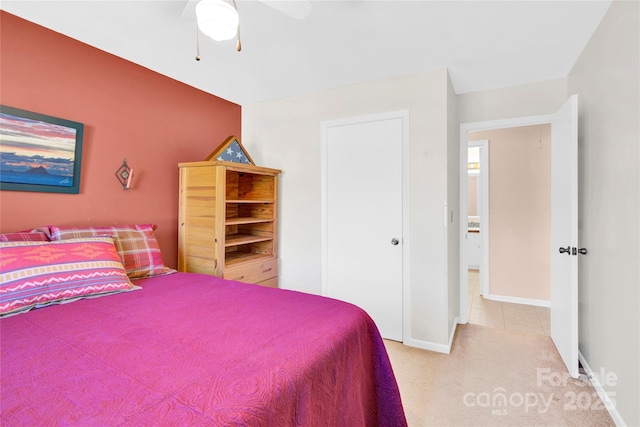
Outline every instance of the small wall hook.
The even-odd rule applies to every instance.
[[[128,166],[125,157],[121,166],[116,170],[115,175],[125,191],[131,188],[131,183],[133,175],[133,169]]]

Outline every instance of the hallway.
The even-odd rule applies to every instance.
[[[470,304],[469,323],[478,325],[504,329],[517,330],[530,333],[549,336],[550,334],[550,308],[544,307],[520,304],[489,300],[482,297],[479,292],[479,271],[469,269],[469,298]]]

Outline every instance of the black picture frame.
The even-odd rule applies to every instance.
[[[0,190],[64,193],[79,194],[84,125],[81,123],[8,106],[0,105]]]

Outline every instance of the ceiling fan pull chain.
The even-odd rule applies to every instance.
[[[240,52],[242,48],[241,44],[240,33],[240,20],[238,20],[237,37],[236,49],[239,53]],[[237,5],[236,0],[233,0],[234,7],[238,13],[238,17],[239,15],[239,11]]]
[[[196,23],[196,37],[197,53],[196,58],[195,56],[196,61],[200,61],[200,55],[199,36],[199,30],[197,22]]]

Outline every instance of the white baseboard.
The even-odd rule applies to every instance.
[[[550,307],[550,300],[542,300],[516,297],[495,295],[483,295],[484,298],[491,300],[511,303],[531,305],[535,306],[546,307]]]
[[[425,341],[413,339],[409,339],[402,342],[407,346],[414,347],[436,352],[448,354],[450,353],[450,349],[446,344],[441,344]]]
[[[435,352],[449,354],[450,348],[445,344],[439,344],[434,342],[410,339],[402,342],[404,345],[408,345],[410,347],[420,348],[424,350],[435,351]]]
[[[597,374],[593,372],[593,371],[580,351],[579,352],[579,359],[594,388],[613,420],[616,426],[621,427],[626,427],[627,425],[615,406],[615,403],[611,401],[609,394],[604,389]]]
[[[448,344],[442,344],[420,340],[412,339],[404,340],[403,343],[408,346],[446,354],[450,354],[457,326],[459,323],[459,317],[455,317],[450,334]]]

